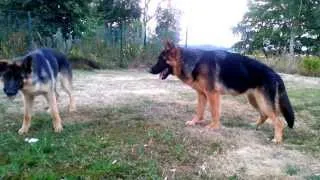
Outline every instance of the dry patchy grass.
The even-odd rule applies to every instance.
[[[0,149],[0,177],[9,178],[54,178],[94,177],[116,179],[180,179],[285,179],[289,177],[296,178],[319,178],[320,168],[319,154],[320,150],[319,138],[320,80],[316,78],[308,78],[290,75],[282,75],[286,83],[290,97],[295,108],[297,116],[297,123],[293,130],[286,129],[284,145],[275,145],[270,142],[273,132],[272,126],[268,121],[259,131],[255,130],[254,123],[259,114],[247,103],[244,97],[224,97],[222,103],[222,129],[217,131],[206,130],[203,126],[187,127],[183,124],[192,118],[196,104],[196,95],[193,90],[172,77],[165,81],[158,80],[157,77],[137,70],[127,71],[107,71],[87,72],[79,71],[75,72],[74,91],[76,96],[78,111],[69,115],[67,111],[67,96],[62,92],[59,104],[65,128],[62,134],[53,134],[49,115],[43,111],[44,99],[38,98],[36,102],[32,126],[28,135],[19,137],[16,132],[21,124],[22,112],[22,103],[19,97],[13,103],[8,101],[1,92],[0,103],[1,134]],[[39,142],[33,145],[24,142],[25,137],[39,137]],[[209,122],[210,116],[207,110],[205,119]]]

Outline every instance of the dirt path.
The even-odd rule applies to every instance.
[[[236,174],[238,178],[268,179],[273,178],[287,179],[290,168],[296,171],[299,171],[298,175],[290,177],[299,179],[310,174],[316,174],[320,175],[320,160],[308,154],[297,150],[292,146],[285,143],[282,145],[274,145],[269,141],[273,133],[272,126],[268,123],[264,125],[261,131],[256,131],[253,124],[258,116],[254,109],[250,107],[244,98],[240,97],[224,97],[222,102],[222,120],[223,126],[221,130],[217,131],[209,131],[200,126],[192,127],[185,127],[184,122],[192,118],[195,110],[196,100],[196,95],[193,90],[176,79],[172,77],[165,81],[158,80],[156,76],[150,75],[148,73],[135,70],[127,71],[76,72],[74,83],[74,91],[76,98],[78,108],[78,112],[72,116],[68,116],[64,117],[64,123],[72,123],[86,121],[90,121],[85,114],[96,108],[102,108],[108,106],[115,106],[128,105],[133,106],[137,105],[138,109],[151,121],[158,120],[159,123],[165,126],[176,130],[185,135],[187,139],[198,140],[203,146],[207,145],[218,144],[221,149],[218,153],[210,154],[199,154],[196,148],[192,148],[193,154],[200,158],[194,168],[209,177],[229,177]],[[320,87],[320,80],[316,78],[308,78],[297,76],[287,75],[283,75],[284,79],[290,88],[294,88],[297,82],[302,82],[303,86]],[[62,97],[59,101],[60,107],[64,113],[68,102],[66,94],[62,93]],[[38,110],[43,110],[44,105],[44,100],[40,98],[35,107]],[[207,110],[205,119],[209,121],[210,117]],[[286,133],[290,133],[289,129]]]

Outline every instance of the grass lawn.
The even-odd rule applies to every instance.
[[[21,125],[22,115],[22,103],[19,98],[13,103],[6,99],[2,92],[0,96],[0,179],[84,179],[88,177],[95,179],[211,179],[217,178],[226,179],[247,179],[251,177],[259,179],[294,177],[309,179],[320,179],[320,84],[310,87],[286,79],[288,92],[296,113],[296,125],[293,130],[286,128],[284,143],[280,145],[274,145],[265,138],[273,136],[273,130],[270,124],[263,125],[260,131],[256,131],[249,119],[257,115],[243,113],[241,109],[237,112],[234,107],[228,105],[234,103],[240,108],[246,109],[250,108],[242,97],[224,97],[222,120],[223,130],[216,132],[208,132],[202,127],[185,127],[184,122],[194,114],[195,108],[195,93],[176,80],[160,81],[142,72],[130,71],[110,71],[105,72],[76,72],[75,91],[78,98],[77,105],[79,111],[71,115],[66,110],[66,101],[62,100],[61,115],[64,122],[64,131],[59,134],[53,133],[50,115],[42,109],[43,105],[38,105],[32,118],[32,124],[28,135],[19,136],[17,132]],[[253,177],[252,173],[259,166],[273,168],[280,171],[265,172],[261,171]],[[255,157],[242,153],[244,148],[253,148],[243,152],[254,151]],[[40,140],[35,143],[27,143],[24,138],[36,138]],[[91,87],[89,83],[95,84],[96,88]],[[207,112],[206,120],[211,119]],[[243,164],[247,160],[253,163]],[[268,164],[269,159],[275,162]],[[308,167],[309,159],[312,165]],[[106,95],[106,99],[101,98]]]

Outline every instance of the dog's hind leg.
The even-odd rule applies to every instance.
[[[197,91],[198,97],[197,112],[195,113],[197,113],[195,117],[190,121],[187,121],[186,124],[187,125],[191,126],[194,125],[198,124],[203,122],[204,113],[207,101],[207,99],[206,94],[203,93],[199,91]]]
[[[54,90],[56,94],[57,101],[58,101],[60,96],[57,90],[57,87],[55,86]]]
[[[24,115],[22,127],[19,129],[18,133],[21,135],[27,133],[29,129],[31,122],[31,117],[33,104],[34,100],[34,96],[30,95],[27,95],[23,94],[24,110]]]
[[[250,93],[247,96],[249,103],[259,112],[260,116],[260,117],[256,122],[256,130],[258,130],[259,126],[265,122],[268,118],[268,116],[263,113],[260,109],[257,102],[256,98],[255,98],[254,94]]]
[[[61,132],[63,129],[61,120],[59,112],[57,103],[56,94],[55,95],[54,90],[51,91],[45,94],[45,96],[48,102],[51,112],[53,120],[53,127],[55,132]]]
[[[69,112],[73,112],[76,111],[76,108],[74,96],[72,94],[72,82],[71,78],[66,75],[62,74],[61,77],[61,85],[64,91],[68,94],[69,98]]]
[[[54,91],[56,95],[57,103],[59,101],[59,97],[60,95],[58,93],[56,85],[55,84]],[[48,104],[47,106],[45,106],[44,110],[46,110],[49,114],[51,110],[50,109],[50,108]]]
[[[254,95],[256,99],[259,109],[269,118],[272,120],[274,127],[274,137],[272,141],[276,143],[281,143],[283,139],[283,132],[284,126],[283,122],[279,119],[279,112],[270,105],[271,101],[270,103],[267,97],[266,97],[262,91],[257,89],[256,91],[255,89]]]

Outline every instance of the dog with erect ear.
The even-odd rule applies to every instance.
[[[71,66],[65,55],[53,49],[45,48],[37,49],[14,61],[0,61],[0,74],[3,84],[3,90],[7,97],[13,99],[20,91],[23,97],[24,107],[24,114],[22,126],[17,133],[23,134],[28,132],[31,122],[31,112],[35,96],[43,95],[48,102],[53,119],[53,127],[55,132],[61,132],[63,129],[62,124],[57,105],[57,81],[60,80],[62,87],[69,96],[69,111],[76,111],[75,100],[72,91],[72,71]]]
[[[259,112],[260,116],[257,122],[257,128],[269,118],[271,119],[274,126],[274,137],[273,141],[277,143],[281,143],[283,139],[283,133],[284,125],[279,116],[283,115],[289,127],[293,127],[295,118],[293,109],[289,100],[284,83],[280,76],[269,67],[254,59],[239,54],[221,50],[204,50],[178,47],[170,41],[166,41],[163,49],[158,57],[157,63],[150,68],[150,73],[155,74],[159,74],[162,80],[166,79],[169,75],[173,75],[177,77],[183,82],[196,90],[198,97],[198,103],[195,115],[192,120],[186,122],[186,125],[192,126],[203,122],[204,112],[207,102],[209,102],[212,119],[211,123],[205,127],[212,129],[216,129],[220,128],[220,111],[221,107],[220,103],[222,95],[227,94],[235,95],[246,94],[250,104]]]

